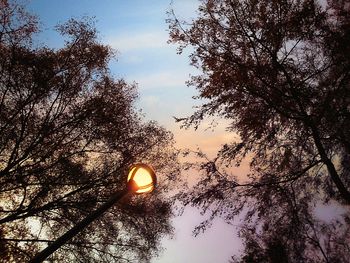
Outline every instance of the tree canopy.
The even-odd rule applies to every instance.
[[[212,211],[211,217],[196,228],[197,232],[205,229],[216,216],[222,216],[229,221],[243,211],[245,215],[245,223],[240,232],[245,244],[245,250],[239,262],[346,262],[350,255],[349,239],[350,171],[350,48],[350,6],[346,1],[336,0],[324,1],[302,0],[262,1],[252,0],[204,0],[199,7],[197,18],[192,21],[180,21],[171,10],[169,20],[170,42],[179,44],[179,54],[187,47],[191,47],[190,63],[202,71],[202,75],[194,76],[188,83],[199,91],[198,98],[204,101],[191,116],[179,119],[185,127],[198,126],[204,118],[209,116],[225,118],[231,122],[227,130],[239,134],[240,141],[230,142],[222,146],[215,159],[205,161],[198,167],[203,173],[202,179],[190,193],[183,193],[179,196],[184,202]],[[343,207],[344,212],[328,223],[316,216],[315,208],[321,204],[326,206],[331,204]],[[227,168],[233,165],[239,166],[243,159],[249,159],[250,173],[245,177],[232,175]]]
[[[24,7],[14,1],[0,0],[0,256],[1,262],[25,262],[109,198],[111,194],[125,187],[127,170],[133,163],[142,161],[152,164],[159,178],[160,190],[141,198],[136,196],[127,201],[112,208],[80,234],[50,257],[52,262],[111,262],[148,261],[159,250],[159,237],[172,231],[169,221],[171,214],[169,202],[164,195],[178,171],[172,135],[154,122],[145,122],[134,106],[137,95],[136,84],[130,84],[121,79],[114,79],[108,69],[108,64],[113,55],[111,48],[100,43],[92,20],[86,19],[80,21],[72,19],[56,28],[66,39],[63,48],[55,49],[33,43],[33,35],[38,32],[38,19],[25,11]]]

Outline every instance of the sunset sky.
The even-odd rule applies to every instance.
[[[118,50],[117,60],[112,61],[110,67],[112,74],[117,78],[123,78],[130,82],[138,82],[139,96],[137,107],[143,111],[147,120],[154,120],[174,133],[177,146],[193,148],[199,147],[210,155],[214,154],[221,144],[232,140],[235,136],[224,131],[225,124],[220,122],[215,131],[207,130],[205,123],[196,131],[179,129],[172,116],[181,117],[189,115],[193,110],[193,106],[197,103],[191,97],[197,94],[194,89],[186,86],[185,81],[189,79],[189,74],[196,74],[196,70],[189,65],[188,54],[176,55],[176,46],[167,44],[168,36],[168,25],[164,22],[167,17],[166,12],[170,7],[170,0],[70,0],[30,0],[27,8],[40,18],[42,31],[38,36],[38,41],[53,47],[62,47],[62,40],[53,29],[56,24],[67,20],[72,17],[77,18],[87,16],[96,18],[96,26],[99,32],[100,40]],[[163,244],[166,249],[158,259],[154,259],[151,263],[173,263],[196,262],[206,263],[221,262],[227,262],[231,255],[237,252],[241,247],[236,235],[235,228],[226,224],[218,219],[209,231],[195,238],[191,234],[193,227],[204,219],[195,208],[188,208],[181,217],[174,218],[175,235],[173,240],[164,239]],[[190,19],[195,17],[199,0],[173,0],[172,6],[180,19]]]

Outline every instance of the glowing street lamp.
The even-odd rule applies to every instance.
[[[43,250],[32,259],[28,263],[37,263],[42,262],[59,248],[76,235],[80,232],[92,222],[100,216],[119,201],[129,194],[137,194],[148,193],[154,190],[157,181],[155,173],[151,167],[145,164],[140,163],[132,166],[129,171],[127,181],[127,186],[124,190],[116,192],[109,198],[107,202],[102,205],[98,209],[94,211],[86,217],[71,229],[57,239],[51,243]]]
[[[151,167],[145,164],[140,163],[132,166],[129,172],[127,180],[129,187],[133,192],[138,194],[150,192],[154,190],[157,180],[155,174],[155,173]]]

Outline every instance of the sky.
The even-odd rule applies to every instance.
[[[174,133],[177,147],[182,148],[200,148],[211,156],[219,149],[220,145],[233,139],[235,135],[225,132],[225,123],[220,121],[215,130],[207,129],[208,120],[197,131],[180,129],[179,125],[175,123],[173,116],[180,117],[188,116],[194,111],[193,106],[199,103],[191,98],[197,94],[194,88],[187,87],[185,83],[189,76],[199,72],[189,65],[188,50],[181,55],[176,54],[176,46],[167,43],[168,37],[168,26],[165,21],[167,17],[166,12],[170,6],[170,0],[28,0],[27,9],[38,16],[41,22],[42,31],[38,36],[38,41],[53,47],[59,47],[63,44],[62,40],[54,30],[55,25],[66,21],[70,18],[95,17],[96,27],[99,32],[100,41],[117,50],[117,58],[110,63],[111,74],[118,78],[123,78],[129,82],[134,82],[138,83],[139,99],[136,106],[144,112],[146,120],[154,120]],[[172,219],[175,232],[173,239],[165,237],[162,243],[165,249],[159,258],[155,258],[151,263],[202,263],[227,262],[231,255],[238,253],[241,248],[235,227],[217,219],[211,229],[197,237],[192,237],[192,229],[206,218],[194,208],[187,208],[183,215]],[[179,19],[191,20],[196,17],[196,10],[199,0],[173,0],[172,5]]]

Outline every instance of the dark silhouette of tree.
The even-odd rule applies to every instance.
[[[288,263],[288,255],[286,249],[286,247],[281,240],[277,239],[269,241],[267,244],[260,245],[255,236],[253,239],[251,236],[247,235],[245,245],[245,254],[240,261],[234,258],[232,262],[251,263]]]
[[[73,19],[57,27],[58,32],[67,37],[64,47],[56,50],[48,47],[33,45],[32,37],[38,30],[37,18],[27,13],[21,5],[14,1],[0,0],[0,256],[1,262],[26,262],[42,249],[107,200],[111,194],[125,187],[126,174],[131,164],[142,161],[152,164],[157,172],[160,185],[153,194],[140,197],[135,196],[111,209],[70,242],[50,257],[51,262],[112,262],[147,261],[158,252],[160,237],[173,231],[168,221],[171,215],[170,204],[164,195],[177,174],[176,152],[173,147],[172,135],[154,122],[144,122],[133,104],[137,96],[136,85],[112,77],[108,69],[108,63],[113,54],[110,48],[98,42],[93,20],[85,19],[78,21]]]
[[[246,213],[242,236],[246,242],[246,256],[242,256],[242,262],[276,262],[275,258],[289,256],[284,262],[345,262],[350,257],[349,240],[350,171],[349,166],[350,149],[349,145],[350,131],[350,45],[350,5],[345,1],[284,0],[280,1],[232,0],[204,0],[198,10],[198,17],[191,22],[179,21],[173,11],[169,12],[170,42],[179,44],[179,54],[187,47],[192,47],[191,64],[201,70],[203,74],[192,77],[189,86],[195,86],[204,102],[192,116],[179,119],[185,127],[198,126],[206,116],[221,117],[232,122],[227,129],[240,135],[240,141],[223,145],[216,158],[199,164],[199,169],[204,172],[202,179],[190,193],[183,193],[179,196],[185,203],[212,210],[212,216],[196,228],[195,233],[205,229],[216,216],[223,216],[229,221],[242,211]],[[314,205],[336,201],[347,211],[342,215],[327,224],[315,216]],[[238,166],[244,158],[249,159],[251,171],[246,179],[233,177],[226,168],[232,165]],[[203,153],[197,152],[198,157],[205,157]],[[254,229],[249,234],[244,229]],[[260,253],[264,260],[255,251],[261,249]]]

